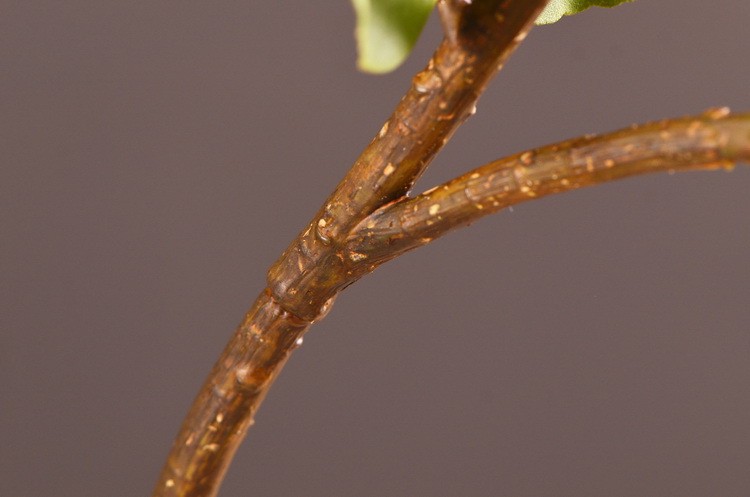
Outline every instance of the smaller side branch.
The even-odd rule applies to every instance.
[[[588,136],[522,153],[492,162],[415,197],[401,200],[383,207],[362,221],[348,239],[349,258],[367,260],[372,268],[405,252],[426,244],[448,232],[509,206],[544,196],[641,174],[663,171],[672,172],[699,169],[731,169],[737,161],[750,162],[750,114],[729,115],[728,108],[710,110],[698,117],[669,120],[632,127],[602,136]]]

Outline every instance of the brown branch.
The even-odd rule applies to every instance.
[[[393,114],[310,223],[269,271],[268,285],[244,319],[214,367],[185,420],[154,491],[154,496],[207,497],[216,495],[222,477],[275,376],[312,322],[323,317],[337,293],[380,263],[497,209],[538,196],[652,170],[724,166],[739,158],[749,158],[748,115],[713,121],[711,116],[699,119],[675,121],[628,130],[601,138],[585,138],[492,163],[412,200],[404,197],[437,152],[472,111],[485,85],[524,37],[546,0],[442,0],[438,5],[447,35],[424,71],[415,76],[410,89]]]
[[[232,458],[247,430],[253,423],[254,414],[274,379],[310,324],[297,318],[280,308],[265,291],[249,311],[219,358],[193,404],[182,426],[163,469],[153,495],[191,497],[215,495]]]
[[[455,130],[474,110],[477,99],[491,78],[523,39],[547,0],[486,0],[473,2],[455,1],[442,1],[439,5],[444,25],[449,26],[447,34],[425,69],[414,77],[411,87],[390,117],[310,223],[269,271],[268,282],[273,295],[284,308],[305,319],[314,320],[320,309],[342,289],[355,280],[352,261],[342,257],[342,246],[351,230],[362,219],[381,206],[405,195]]]
[[[730,168],[738,161],[750,162],[750,114],[729,115],[727,108],[708,111],[702,116],[670,120],[633,127],[598,137],[584,137],[526,152],[492,162],[413,198],[405,198],[379,209],[362,221],[350,236],[348,243],[349,257],[367,261],[373,267],[503,208],[540,197],[636,175],[661,171]]]
[[[344,256],[346,238],[359,221],[386,203],[404,196],[457,127],[472,113],[477,99],[491,78],[526,35],[534,19],[549,0],[476,0],[472,2],[442,0],[440,7],[444,25],[451,28],[425,69],[414,77],[411,87],[392,115],[310,223],[268,272],[268,288],[258,299],[237,330],[211,372],[183,424],[153,493],[153,497],[209,497],[215,495],[232,457],[270,385],[300,338],[312,322],[323,317],[338,292],[367,271],[367,263]]]

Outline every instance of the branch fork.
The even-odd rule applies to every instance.
[[[338,292],[386,261],[500,209],[534,198],[642,173],[669,170],[730,168],[736,161],[750,161],[750,114],[731,115],[725,110],[715,110],[701,116],[634,127],[599,137],[584,137],[494,161],[413,198],[406,194],[456,129],[474,111],[477,99],[493,76],[526,35],[533,21],[549,0],[439,0],[438,7],[446,36],[424,70],[416,75],[401,102],[315,216],[268,272],[268,285],[253,304],[216,363],[184,421],[154,490],[153,497],[210,497],[216,495],[222,479],[257,410],[275,377],[312,323],[325,316]]]
[[[315,320],[322,307],[339,292],[366,272],[368,264],[354,254],[344,254],[346,241],[354,228],[368,215],[385,205],[404,197],[460,124],[475,111],[476,101],[490,80],[523,39],[548,0],[463,1],[443,0],[438,3],[442,21],[446,29],[446,36],[425,68],[413,78],[412,85],[391,116],[364,151],[307,227],[271,268],[268,275],[268,287],[281,306],[302,319]]]

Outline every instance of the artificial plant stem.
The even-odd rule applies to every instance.
[[[547,195],[599,184],[613,180],[651,172],[703,169],[731,168],[737,161],[750,162],[750,114],[728,115],[728,109],[714,109],[700,116],[669,120],[632,127],[605,135],[584,137],[518,154],[492,162],[413,198],[406,198],[382,208],[364,219],[350,236],[348,246],[351,256],[378,265],[416,247],[422,246],[447,233],[506,207]]]
[[[254,414],[276,375],[311,323],[299,319],[285,311],[273,300],[268,292],[264,292],[258,298],[237,329],[221,355],[199,393],[180,430],[153,493],[154,497],[207,497],[216,495],[223,476],[247,430],[253,423]]]
[[[343,243],[351,230],[360,220],[381,206],[405,195],[458,126],[474,111],[477,100],[491,78],[523,39],[547,0],[484,0],[475,2],[455,1],[441,1],[439,5],[446,36],[424,70],[414,77],[411,87],[392,114],[306,228],[293,242],[269,272],[269,287],[280,304],[291,312],[306,319],[314,319],[322,307],[342,289],[356,279],[351,266],[353,262],[342,257]]]

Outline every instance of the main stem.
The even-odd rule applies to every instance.
[[[338,292],[375,267],[346,255],[346,239],[361,220],[380,207],[405,195],[459,125],[472,114],[477,100],[491,78],[526,35],[536,17],[549,0],[440,0],[438,5],[446,36],[424,70],[415,76],[411,87],[389,119],[305,230],[296,238],[269,272],[268,286],[248,312],[214,367],[185,419],[157,483],[152,497],[210,497],[215,495],[232,458],[269,387],[298,341],[313,322],[324,315]]]
[[[273,300],[267,291],[260,295],[239,326],[217,361],[193,404],[179,433],[160,476],[154,496],[204,496],[215,495],[231,459],[253,421],[254,415],[274,378],[311,323],[297,318],[284,310]]]

